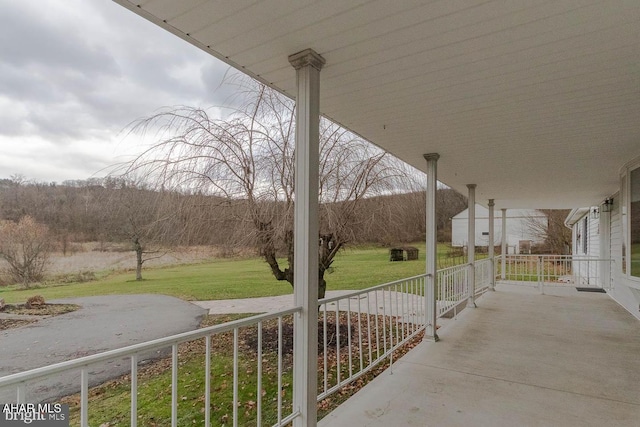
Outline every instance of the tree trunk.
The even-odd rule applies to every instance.
[[[327,284],[325,280],[322,276],[325,274],[321,273],[320,274],[318,285],[318,298],[319,300],[324,298],[326,293],[326,288]]]
[[[143,250],[142,246],[139,242],[139,238],[135,238],[133,242],[134,244],[134,249],[136,253],[136,281],[141,281],[142,279],[142,273],[141,275],[143,260]]]

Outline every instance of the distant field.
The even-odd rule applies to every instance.
[[[143,270],[144,281],[138,282],[134,280],[134,273],[130,271],[113,273],[97,280],[81,283],[53,283],[46,286],[24,290],[13,287],[0,287],[0,298],[4,298],[7,303],[22,302],[31,295],[40,294],[48,300],[54,299],[97,295],[154,293],[170,295],[187,300],[211,300],[271,296],[292,293],[292,287],[286,282],[280,282],[275,280],[265,262],[258,257],[250,258],[232,259],[222,258],[200,263],[149,268]],[[326,275],[328,290],[351,290],[362,289],[379,284],[423,273],[425,268],[424,245],[415,244],[420,250],[419,261],[389,262],[388,248],[370,247],[346,249],[337,256],[331,273]],[[448,250],[448,245],[442,245],[437,249],[440,255],[445,256]]]

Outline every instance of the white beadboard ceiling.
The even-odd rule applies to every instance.
[[[476,197],[481,204],[494,197],[497,207],[569,208],[597,204],[617,190],[620,166],[640,155],[640,0],[434,0],[430,1],[372,0],[139,0],[114,0],[129,9],[226,62],[291,96],[295,96],[295,73],[287,59],[289,55],[310,47],[327,59],[321,74],[321,112],[419,169],[425,170],[424,153],[439,152],[438,173],[441,181],[466,195],[466,184],[477,184]]]

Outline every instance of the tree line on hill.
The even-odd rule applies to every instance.
[[[67,254],[73,251],[76,243],[98,242],[105,248],[111,243],[127,243],[135,254],[140,269],[146,259],[177,246],[209,245],[223,248],[230,255],[240,248],[253,247],[259,252],[261,234],[246,218],[246,212],[250,207],[248,200],[226,198],[194,192],[162,191],[150,188],[147,184],[112,177],[50,183],[37,182],[18,177],[0,180],[0,222],[18,224],[22,218],[31,218],[24,226],[31,228],[32,233],[43,233],[43,225],[47,231],[47,248]],[[348,225],[348,244],[371,244],[394,245],[423,240],[425,231],[425,194],[421,190],[397,194],[381,195],[362,199],[353,210],[353,220]],[[449,218],[466,207],[466,198],[449,188],[439,188],[438,193],[439,206],[437,220],[440,241],[450,240]],[[322,207],[326,210],[338,210],[342,202],[337,201]],[[277,211],[277,202],[265,203],[264,210]],[[5,237],[0,244],[0,253],[6,245],[11,240]],[[32,281],[41,278],[41,274],[30,271]],[[25,282],[26,277],[11,277],[15,282]],[[276,248],[276,256],[286,256],[286,252]]]

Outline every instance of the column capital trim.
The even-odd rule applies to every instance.
[[[428,161],[434,160],[437,161],[440,157],[441,156],[437,153],[429,153],[427,154],[423,154],[424,159]]]
[[[489,199],[488,202],[488,206],[495,206],[495,204],[494,199]]]
[[[298,70],[306,66],[311,66],[319,71],[322,69],[326,62],[326,61],[322,56],[312,49],[309,48],[289,56],[288,59],[290,63],[294,68],[294,69]]]
[[[468,184],[466,185],[468,189],[474,189],[478,186],[475,184]]]

